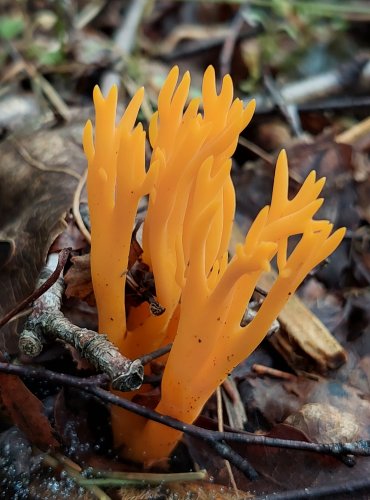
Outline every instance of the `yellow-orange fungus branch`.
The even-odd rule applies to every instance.
[[[94,102],[96,114],[95,129],[95,143],[93,140],[92,125],[89,120],[84,128],[83,141],[85,153],[88,159],[88,175],[87,179],[88,199],[91,221],[91,263],[93,284],[99,315],[99,332],[108,334],[110,340],[121,349],[126,327],[126,320],[124,294],[131,237],[140,198],[149,193],[153,186],[157,171],[157,164],[153,162],[148,173],[145,172],[145,133],[141,124],[134,126],[143,97],[144,90],[140,89],[134,96],[117,126],[116,124],[117,88],[113,87],[105,100],[97,86],[94,91]]]
[[[263,208],[253,223],[243,243],[237,246],[235,254],[229,263],[227,251],[235,209],[235,194],[230,175],[231,159],[240,133],[249,122],[254,110],[253,101],[244,107],[241,101],[233,98],[233,86],[230,76],[225,77],[220,93],[216,92],[214,70],[210,68],[205,72],[202,91],[203,114],[198,112],[200,99],[192,99],[186,107],[191,77],[186,73],[178,85],[178,68],[173,68],[158,97],[158,109],[150,122],[149,137],[153,151],[148,174],[144,168],[144,149],[145,135],[140,124],[134,127],[142,96],[141,90],[135,95],[119,124],[115,126],[116,92],[114,88],[104,101],[98,89],[93,92],[96,110],[95,151],[92,141],[91,123],[86,124],[84,146],[89,162],[88,190],[92,229],[91,261],[94,290],[97,298],[100,331],[108,334],[126,356],[133,358],[151,351],[168,341],[174,341],[164,369],[158,412],[191,423],[197,418],[207,400],[229,372],[257,347],[289,298],[312,269],[334,251],[344,236],[344,228],[333,232],[329,221],[313,219],[323,201],[319,196],[325,181],[311,172],[293,199],[288,198],[288,167],[285,151],[281,152],[277,162],[271,204]],[[143,230],[143,260],[153,273],[158,301],[167,309],[161,317],[151,316],[147,304],[131,309],[126,323],[123,294],[129,247],[138,201],[145,193],[149,193],[149,204]],[[112,422],[116,445],[125,445],[124,454],[140,462],[169,456],[182,434],[162,425],[136,417],[116,408],[112,412]],[[279,272],[277,279],[251,323],[241,328],[241,321],[261,274],[269,270],[275,256]],[[287,253],[289,237],[299,235],[300,239],[291,253]]]

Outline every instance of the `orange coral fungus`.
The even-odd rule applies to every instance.
[[[117,88],[113,87],[105,100],[97,86],[94,90],[94,100],[96,116],[95,125],[95,143],[92,136],[92,125],[89,120],[84,128],[83,142],[85,153],[88,159],[88,175],[87,180],[88,198],[91,222],[91,264],[93,284],[99,315],[99,331],[107,333],[111,341],[121,348],[126,328],[126,320],[124,294],[131,236],[139,201],[142,197],[150,192],[154,183],[158,165],[153,161],[148,173],[145,172],[145,133],[141,124],[134,126],[144,93],[142,88],[134,96],[117,126],[116,127]]]
[[[277,162],[271,205],[263,208],[252,225],[243,244],[237,246],[235,255],[228,264],[227,251],[235,209],[235,195],[230,176],[231,159],[240,133],[250,121],[254,108],[253,101],[244,107],[241,101],[233,98],[232,78],[225,76],[220,94],[216,92],[214,71],[209,67],[204,76],[202,92],[203,113],[198,112],[200,101],[193,98],[185,109],[191,78],[187,72],[177,87],[178,69],[174,67],[159,94],[158,109],[150,122],[149,135],[153,151],[148,174],[144,169],[144,134],[141,125],[134,126],[142,95],[141,90],[135,95],[119,124],[115,126],[116,89],[104,101],[98,89],[94,93],[96,112],[95,151],[92,140],[92,128],[89,121],[85,129],[84,146],[89,162],[88,191],[92,230],[92,278],[98,306],[100,331],[106,333],[124,354],[132,358],[153,350],[169,340],[174,342],[165,366],[157,411],[189,423],[195,420],[206,401],[231,370],[254,350],[263,339],[272,322],[311,269],[333,252],[343,238],[344,228],[333,232],[329,221],[312,219],[324,201],[318,198],[324,184],[324,179],[317,180],[312,171],[294,198],[288,199],[288,168],[285,151],[280,154]],[[124,303],[124,285],[132,230],[138,201],[145,193],[149,193],[149,204],[143,230],[143,260],[153,273],[158,300],[166,309],[162,317],[151,316],[147,303],[131,310],[126,322]],[[136,460],[152,460],[168,456],[182,434],[162,425],[133,416],[115,407],[111,412],[116,445],[126,445],[125,454]],[[241,327],[241,320],[261,273],[269,270],[271,260],[276,256],[279,274],[256,316],[247,326]],[[288,239],[294,235],[302,235],[293,251],[287,256]]]

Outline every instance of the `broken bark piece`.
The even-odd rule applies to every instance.
[[[129,391],[138,389],[142,384],[144,373],[144,369],[139,359],[132,361],[121,354],[116,347],[108,340],[107,336],[72,324],[59,310],[51,313],[47,312],[40,315],[37,319],[37,326],[45,333],[49,336],[53,336],[75,347],[81,356],[89,360],[96,368],[109,376],[112,382],[112,387],[117,390],[124,391]]]
[[[278,319],[281,326],[280,330],[271,337],[270,341],[293,369],[298,370],[303,370],[311,368],[313,364],[319,372],[323,373],[331,369],[336,369],[347,360],[347,356],[346,352],[325,326],[304,304],[297,296],[293,296],[280,313]],[[258,285],[268,292],[276,278],[274,271],[263,275]]]

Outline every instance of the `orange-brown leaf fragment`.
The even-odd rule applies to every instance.
[[[0,374],[0,397],[3,405],[6,409],[13,422],[27,437],[30,442],[35,445],[44,450],[59,447],[59,443],[54,436],[52,426],[43,411],[43,407],[41,402],[24,384],[17,376],[5,374]]]
[[[67,286],[65,294],[68,298],[73,297],[86,301],[90,306],[95,306],[95,301],[91,279],[90,262],[90,254],[84,254],[86,255],[72,257],[72,266],[65,275],[65,282]]]

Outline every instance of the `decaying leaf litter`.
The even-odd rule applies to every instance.
[[[285,309],[280,331],[272,335],[232,376],[233,385],[224,385],[221,391],[222,408],[212,397],[197,423],[202,429],[217,429],[224,414],[224,430],[262,432],[272,438],[315,443],[355,442],[368,439],[369,362],[367,353],[369,264],[368,253],[368,94],[369,68],[365,35],[370,12],[360,1],[334,12],[329,4],[305,11],[298,3],[284,9],[252,5],[178,2],[164,4],[141,1],[128,4],[79,2],[71,8],[29,3],[24,9],[5,5],[1,12],[0,34],[5,56],[1,62],[2,93],[0,103],[2,119],[1,166],[1,311],[3,316],[33,291],[47,254],[71,246],[73,256],[66,269],[73,276],[74,291],[69,278],[62,312],[78,327],[97,330],[96,314],[88,275],[75,265],[90,252],[79,228],[89,227],[84,189],[75,200],[86,165],[80,144],[83,124],[90,115],[91,89],[96,82],[108,88],[114,80],[127,100],[143,82],[149,90],[142,112],[144,121],[150,116],[158,90],[173,63],[192,70],[194,96],[199,92],[201,73],[210,62],[216,66],[219,75],[230,71],[244,99],[257,95],[257,121],[248,128],[238,147],[233,169],[238,201],[237,224],[233,237],[237,242],[260,208],[269,201],[276,152],[283,146],[288,150],[292,186],[297,190],[312,167],[328,179],[325,191],[327,213],[319,214],[348,229],[346,239],[333,257],[306,280],[293,304]],[[318,496],[326,486],[348,484],[367,491],[368,459],[343,454],[340,460],[325,454],[248,444],[232,444],[232,450],[247,458],[259,477],[253,482],[232,466],[232,477],[221,452],[188,435],[169,467],[162,463],[145,472],[150,482],[150,472],[162,470],[164,484],[151,490],[121,490],[119,480],[106,473],[101,484],[83,472],[89,467],[101,470],[140,471],[131,464],[122,464],[112,449],[108,407],[85,389],[107,383],[107,377],[101,376],[72,348],[46,338],[41,354],[32,360],[19,352],[16,339],[29,308],[2,328],[1,400],[4,408],[1,437],[4,490],[22,497],[48,493],[51,499],[64,494],[94,498],[176,495],[165,475],[170,472],[206,469],[215,484],[199,483],[176,494],[207,498],[220,495],[257,495],[294,490],[308,489],[305,495]],[[156,402],[161,370],[157,362],[157,376],[152,375],[153,395],[138,403],[152,407]],[[151,286],[135,273],[140,289],[130,289],[132,300],[140,301]],[[9,362],[21,365],[23,378],[6,374]],[[65,374],[64,382],[53,374]],[[21,446],[25,455],[15,453]]]

